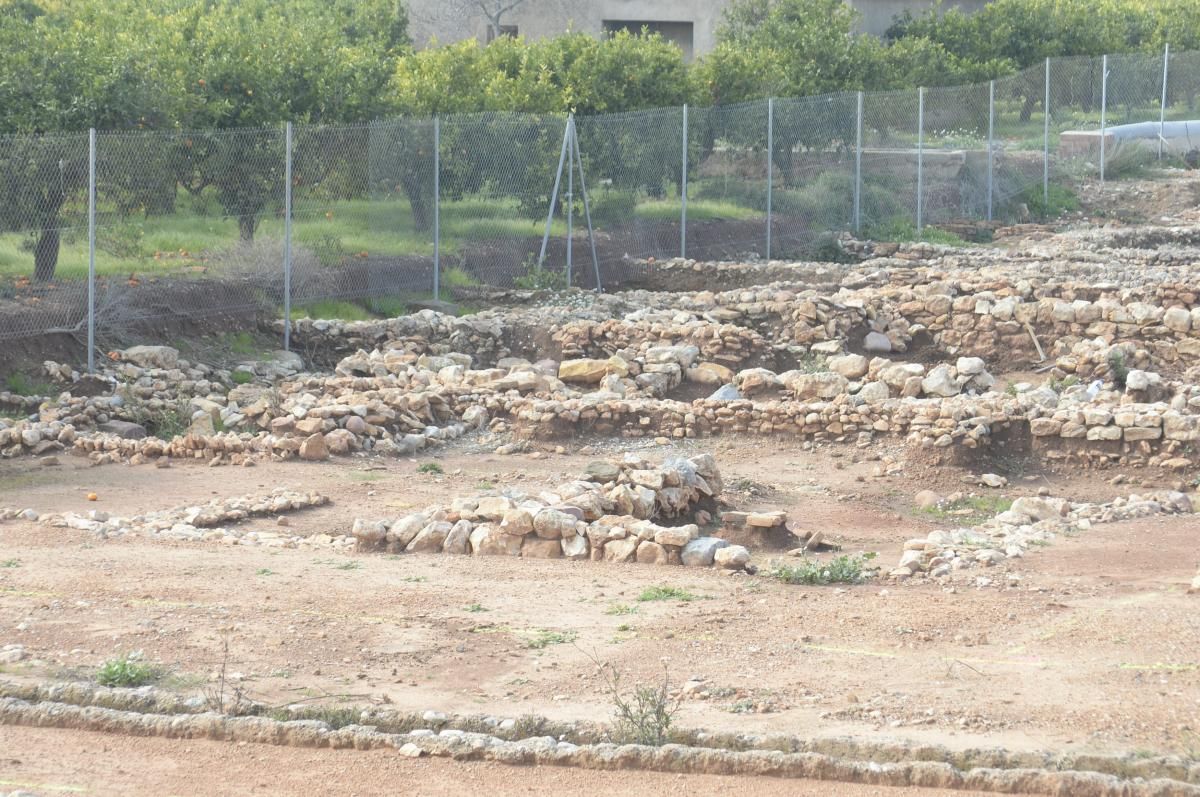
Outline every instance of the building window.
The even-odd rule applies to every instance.
[[[605,34],[611,34],[624,30],[638,35],[644,30],[649,33],[657,33],[664,39],[675,44],[682,50],[685,60],[691,61],[693,57],[693,23],[677,21],[629,20],[604,20],[602,24]]]
[[[519,30],[517,25],[500,25],[500,36],[515,37],[519,36]],[[487,43],[491,43],[495,38],[492,27],[489,23],[487,27]]]

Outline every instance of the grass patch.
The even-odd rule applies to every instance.
[[[941,503],[930,507],[917,509],[919,513],[941,520],[950,520],[962,526],[972,526],[981,524],[996,515],[1009,509],[1013,500],[1000,496],[969,496],[950,502]]]
[[[919,235],[914,223],[907,220],[894,220],[887,223],[872,225],[866,228],[864,236],[871,240],[886,241],[895,243],[920,241],[939,245],[952,246],[967,246],[968,242],[959,236],[932,226],[924,226]]]
[[[96,679],[99,684],[106,687],[137,687],[158,681],[164,675],[161,669],[142,661],[134,653],[122,657],[108,660],[101,666],[96,675]]]
[[[16,568],[21,566],[20,559],[12,558],[0,561],[0,568]]]
[[[836,583],[858,584],[867,579],[872,569],[869,564],[877,555],[872,552],[852,556],[841,555],[825,562],[804,558],[797,564],[777,564],[766,574],[770,577],[789,584],[806,585],[826,585]]]
[[[320,300],[292,309],[291,314],[291,320],[298,320],[308,318],[315,320],[366,321],[374,318],[373,314],[361,305],[349,301],[333,300]]]
[[[428,581],[428,578],[424,576],[407,576],[400,579],[402,582],[409,583],[423,583]]]
[[[254,378],[254,374],[248,371],[240,370],[236,370],[231,373],[231,381],[237,385],[244,385],[252,382]]]
[[[444,474],[444,470],[440,464],[433,462],[426,462],[417,467],[417,473],[440,475]]]
[[[267,568],[260,568],[254,573],[258,576],[269,576],[274,575],[277,573]]]
[[[472,613],[477,613],[491,611],[478,603],[474,603],[464,607],[464,611]]]
[[[340,564],[333,565],[334,569],[346,571],[361,569],[362,567],[361,562],[351,560]]]
[[[697,600],[700,596],[691,593],[684,589],[672,586],[661,585],[647,588],[640,593],[637,600],[643,602],[675,600],[687,602]]]
[[[353,707],[321,706],[307,706],[293,710],[286,708],[280,708],[269,711],[267,715],[270,719],[283,722],[305,720],[313,720],[323,722],[335,730],[351,725],[357,724],[361,721],[362,711]]]
[[[38,397],[56,395],[56,391],[53,385],[42,381],[20,372],[13,372],[6,377],[4,383],[7,391],[18,395]]]
[[[530,649],[543,649],[549,646],[573,642],[578,637],[577,632],[573,631],[554,631],[543,629],[536,632],[532,637],[527,640],[525,646]]]
[[[617,603],[610,606],[604,611],[606,615],[618,616],[634,614],[638,611],[638,607],[630,605]]]

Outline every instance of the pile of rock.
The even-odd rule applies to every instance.
[[[995,566],[1022,557],[1031,545],[1046,545],[1060,534],[1085,531],[1093,525],[1161,514],[1190,514],[1200,509],[1200,504],[1194,505],[1187,495],[1174,491],[1160,491],[1116,499],[1105,504],[1073,503],[1060,498],[1042,497],[1024,497],[1016,499],[1008,509],[976,527],[933,531],[923,538],[909,540],[898,564],[890,573],[893,578],[906,579],[919,574],[926,574],[932,578],[941,578],[966,568]]]
[[[716,565],[733,571],[748,567],[750,551],[718,537],[702,536],[698,522],[678,523],[684,520],[707,522],[723,483],[712,455],[670,460],[655,468],[632,453],[619,462],[595,462],[580,478],[533,496],[513,490],[504,494],[458,499],[445,506],[436,506],[390,521],[355,520],[352,533],[360,550],[511,556],[698,566]],[[656,520],[674,519],[674,525],[660,525]],[[771,518],[777,526],[786,519]]]

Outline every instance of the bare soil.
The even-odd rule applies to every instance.
[[[85,533],[12,522],[0,529],[0,620],[4,644],[23,644],[31,657],[3,669],[7,678],[91,678],[104,660],[136,650],[171,673],[165,685],[195,695],[222,664],[222,639],[230,638],[229,668],[240,675],[250,697],[276,705],[304,702],[389,705],[401,709],[603,720],[612,712],[591,658],[617,665],[633,684],[669,675],[675,684],[701,678],[709,695],[685,699],[678,723],[688,727],[918,741],[965,747],[1195,754],[1200,744],[1200,617],[1185,589],[1197,566],[1195,519],[1168,516],[1101,526],[1032,553],[1007,570],[974,571],[955,587],[927,585],[790,586],[768,578],[693,569],[440,555],[323,555],[312,551],[155,542],[139,538],[101,541]],[[343,460],[317,465],[280,463],[248,468],[85,467],[68,457],[60,469],[7,464],[0,469],[0,505],[31,506],[40,512],[88,510],[131,514],[290,485],[330,494],[332,505],[288,517],[295,533],[345,532],[355,517],[385,517],[499,484],[550,485],[581,469],[594,455],[525,454],[506,457],[474,452],[462,441],[438,456],[446,476],[417,474],[415,461]],[[846,552],[875,551],[884,563],[896,560],[905,541],[947,522],[912,510],[912,493],[939,483],[925,475],[876,478],[874,462],[753,441],[715,441],[731,500],[740,508],[786,508],[796,527],[820,528]],[[1130,489],[1082,474],[1041,474],[997,492],[1012,498],[1044,486],[1076,500],[1110,498]],[[693,601],[638,601],[644,588],[671,585],[696,595]],[[571,642],[531,647],[541,630],[560,633]],[[960,471],[941,469],[942,489],[962,488]]]
[[[152,738],[121,737],[82,731],[0,727],[0,790],[21,789],[43,794],[123,795],[127,797],[164,797],[170,795],[290,795],[314,792],[314,784],[323,784],[319,793],[346,795],[393,795],[398,793],[437,796],[478,794],[507,795],[548,794],[584,797],[592,795],[720,795],[735,792],[753,797],[796,794],[801,797],[935,797],[939,795],[969,795],[969,792],[764,779],[754,780],[714,775],[680,775],[649,772],[612,772],[540,767],[520,768],[488,763],[403,758],[390,751],[314,750],[190,740],[182,742]]]

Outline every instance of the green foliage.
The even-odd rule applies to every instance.
[[[605,610],[605,615],[610,615],[619,616],[637,613],[638,607],[625,604],[617,603],[612,605]]]
[[[21,560],[14,558],[4,560],[0,561],[0,568],[17,568],[21,566]]]
[[[768,571],[768,576],[789,584],[824,585],[839,583],[857,584],[862,582],[868,578],[873,569],[869,563],[877,556],[873,551],[853,556],[840,555],[826,562],[805,558],[797,565],[777,564]]]
[[[426,462],[418,466],[417,471],[418,473],[438,475],[441,475],[445,472],[440,464],[433,462]]]
[[[101,686],[110,687],[136,687],[152,683],[160,679],[163,673],[160,669],[144,662],[134,654],[129,654],[121,657],[107,660],[97,672],[96,679]]]
[[[696,600],[700,597],[682,588],[666,585],[648,587],[640,593],[637,600],[643,602],[674,600],[688,602]]]
[[[251,372],[243,370],[236,370],[231,373],[231,381],[237,385],[243,385],[252,382],[254,378],[254,374]]]
[[[577,637],[577,632],[573,631],[554,631],[543,629],[536,632],[531,638],[527,640],[525,646],[531,649],[543,649],[549,646],[573,642]]]
[[[919,513],[941,521],[951,522],[964,527],[976,526],[1011,508],[1012,500],[1001,496],[983,495],[985,496],[969,496],[919,509]]]
[[[1061,217],[1064,213],[1076,211],[1080,208],[1080,203],[1077,195],[1070,187],[1052,182],[1048,187],[1049,191],[1044,193],[1041,186],[1031,186],[1024,190],[1018,197],[1018,201],[1024,203],[1033,218],[1045,221],[1053,220]]]
[[[41,397],[55,395],[57,392],[53,386],[45,382],[32,377],[22,372],[12,372],[5,377],[4,386],[7,391],[20,396]]]
[[[565,272],[557,271],[541,267],[533,260],[532,255],[526,261],[524,274],[514,278],[514,284],[518,289],[539,291],[543,290],[552,291],[564,290],[568,287]]]
[[[292,309],[291,316],[293,320],[308,318],[316,320],[323,319],[334,319],[348,321],[360,321],[369,320],[374,317],[370,312],[360,305],[350,301],[340,300],[319,300]]]
[[[1110,373],[1115,383],[1118,387],[1124,389],[1129,371],[1124,351],[1117,349],[1112,349],[1108,356],[1108,364]]]
[[[871,240],[893,242],[902,242],[921,241],[948,246],[964,246],[968,243],[957,235],[932,226],[925,226],[919,235],[914,223],[908,220],[894,219],[886,223],[869,225],[864,231],[864,235]]]

